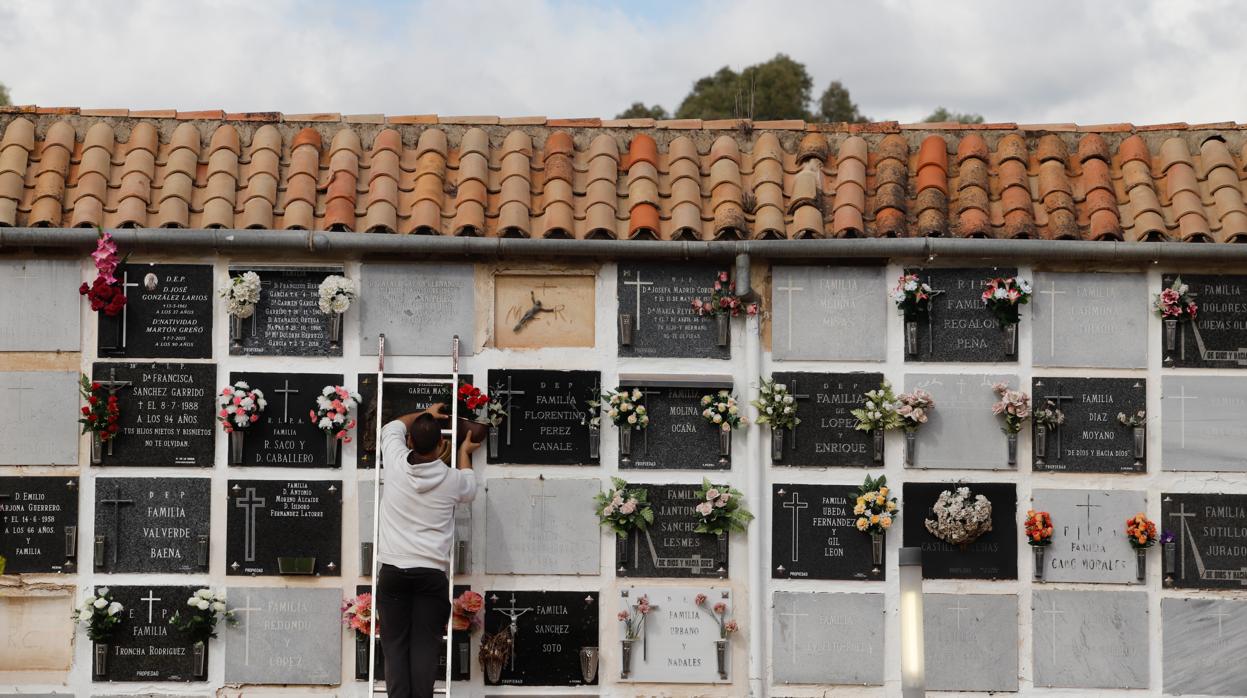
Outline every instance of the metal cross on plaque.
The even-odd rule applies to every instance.
[[[235,499],[235,507],[246,510],[244,522],[244,561],[253,563],[256,559],[256,515],[258,510],[266,507],[266,499],[262,497],[257,497],[255,488],[247,487],[243,498]]]
[[[127,348],[127,332],[129,303],[128,302],[122,306],[121,321],[121,329],[120,348]],[[122,276],[122,293],[125,294],[127,288],[135,287],[136,288],[141,286],[141,284],[128,281],[128,271],[123,271]]]
[[[510,607],[494,608],[493,610],[502,614],[508,618],[509,622],[508,628],[512,638],[511,665],[511,669],[515,670],[515,658],[518,653],[518,645],[517,641],[518,633],[518,619],[526,613],[535,610],[530,607],[525,607],[521,608],[516,606],[517,600],[514,591],[510,598]]]
[[[1073,400],[1074,396],[1061,394],[1062,390],[1061,386],[1058,382],[1055,395],[1042,395],[1041,397],[1046,400],[1051,401],[1055,404],[1055,408],[1060,411],[1065,400]],[[1055,460],[1059,462],[1062,457],[1063,431],[1062,424],[1058,422],[1055,428],[1057,440]],[[1036,387],[1043,387],[1043,381],[1036,381]]]
[[[120,532],[119,528],[120,520],[120,510],[121,506],[130,505],[135,505],[135,499],[120,499],[120,485],[114,482],[113,488],[114,492],[112,498],[103,499],[99,501],[99,505],[112,505],[114,509],[113,516],[113,540],[110,551],[111,565],[115,567],[118,562],[118,553],[120,538]]]
[[[505,437],[507,446],[510,446],[512,442],[512,434],[511,425],[514,418],[511,414],[512,410],[512,397],[518,395],[526,395],[526,391],[512,389],[512,376],[507,375],[507,389],[494,389],[494,394],[506,395],[506,405],[505,410],[509,416],[505,419],[506,431]]]
[[[798,379],[794,377],[790,382],[790,394],[794,400],[794,408],[799,407],[799,401],[803,399],[808,399],[812,397],[810,394],[799,394]],[[791,430],[792,434],[792,446],[794,453],[798,445],[798,439],[797,439],[799,424],[794,424]]]
[[[799,531],[798,520],[799,510],[809,508],[809,502],[801,502],[797,491],[792,491],[792,501],[787,501],[782,503],[783,508],[791,510],[792,518],[791,562],[797,562],[799,554]]]
[[[634,286],[636,299],[634,312],[636,317],[635,322],[635,327],[638,331],[641,327],[641,319],[642,311],[641,298],[643,286],[651,286],[655,283],[642,281],[639,269],[634,280],[625,280],[622,284]]]

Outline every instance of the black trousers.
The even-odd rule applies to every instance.
[[[438,669],[440,649],[451,611],[448,598],[449,582],[444,571],[427,568],[399,568],[383,563],[377,582],[376,608],[379,614],[380,638],[385,659],[385,681],[387,695],[393,698],[432,698],[435,681],[443,675]]]

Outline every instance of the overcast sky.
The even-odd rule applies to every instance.
[[[784,52],[806,65],[815,80],[815,97],[832,79],[842,80],[863,112],[873,119],[919,120],[936,106],[981,113],[990,121],[1098,123],[1247,120],[1247,7],[1232,0],[1202,2],[1121,0],[1015,2],[768,0],[585,2],[542,0],[503,2],[296,2],[292,0],[0,0],[0,77],[16,103],[55,106],[203,109],[257,111],[582,117],[612,117],[636,99],[674,109],[695,80],[727,64],[737,69]]]

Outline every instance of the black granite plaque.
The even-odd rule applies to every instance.
[[[594,371],[489,370],[487,386],[479,386],[493,399],[499,402],[508,415],[498,429],[498,444],[497,457],[490,457],[488,463],[559,465],[597,464],[597,458],[590,458],[590,412],[585,402],[600,391],[600,372]]]
[[[1222,589],[1242,590],[1247,587],[1247,526],[1247,494],[1221,494],[1163,493],[1159,528],[1173,533],[1175,546],[1174,569],[1165,573],[1166,583],[1179,588]]]
[[[774,381],[787,385],[797,404],[797,415],[801,422],[795,429],[785,432],[782,465],[805,466],[847,466],[874,467],[872,437],[868,432],[856,430],[857,419],[850,412],[865,403],[864,393],[879,388],[883,379],[883,373],[804,373],[778,372],[773,374]]]
[[[1043,376],[1032,378],[1032,404],[1036,410],[1044,409],[1049,401],[1065,415],[1065,424],[1047,428],[1045,454],[1040,458],[1038,448],[1032,448],[1033,469],[1037,471],[1134,473],[1146,471],[1145,451],[1136,458],[1133,430],[1118,421],[1119,412],[1132,416],[1146,407],[1146,380],[1130,378],[1079,378]],[[1039,426],[1031,419],[1033,443],[1038,444]]]
[[[633,432],[631,461],[621,461],[620,469],[670,469],[725,470],[731,467],[730,445],[726,456],[721,455],[719,430],[703,418],[702,397],[725,388],[730,389],[730,384],[708,384],[703,386],[647,384],[643,386],[631,383],[622,386],[629,389],[638,388],[644,392],[643,402],[650,416],[649,428]]]
[[[937,293],[931,305],[931,312],[917,324],[918,352],[916,356],[907,357],[907,361],[985,363],[1013,362],[1017,359],[1006,354],[1005,336],[995,316],[982,301],[981,294],[988,281],[993,278],[1015,276],[1018,270],[1011,268],[947,269],[929,269],[914,268],[905,270],[905,274],[916,274]]]
[[[0,555],[6,559],[5,574],[65,572],[77,572],[78,496],[78,478],[58,476],[14,476],[0,478]]]
[[[923,553],[923,577],[929,579],[1016,579],[1018,534],[1015,518],[1016,508],[1016,485],[1009,483],[904,483],[902,509],[903,545],[909,547],[921,546]],[[931,510],[943,490],[951,490],[959,486],[969,486],[972,495],[983,494],[992,503],[992,530],[966,546],[964,550],[934,537],[925,527],[925,520],[932,517]]]
[[[624,262],[618,266],[618,314],[630,316],[632,323],[632,342],[619,347],[619,356],[709,358],[730,359],[730,347],[717,345],[717,326],[714,317],[700,317],[690,305],[695,298],[706,299],[710,297],[719,268],[711,265],[634,263]]]
[[[438,402],[446,402],[449,398],[450,390],[448,385],[435,383],[417,383],[397,382],[391,379],[404,380],[414,378],[449,379],[449,374],[387,374],[382,409],[382,416],[387,422],[399,416],[426,409]],[[357,454],[357,468],[375,468],[376,412],[376,387],[377,373],[359,373],[358,378],[359,390],[363,403],[362,413],[363,417],[359,425],[359,441]],[[460,373],[460,382],[475,385],[472,374]],[[472,418],[460,401],[460,409],[464,411],[463,417]]]
[[[818,579],[885,580],[886,557],[879,567],[873,566],[871,536],[855,529],[854,503],[857,487],[852,485],[774,484],[772,508],[772,551],[771,569],[773,578]]]
[[[581,669],[580,650],[585,647],[599,647],[599,591],[516,591],[490,590],[485,592],[484,631],[493,634],[509,627],[514,641],[512,656],[505,664],[498,682],[490,683],[486,677],[486,685],[549,686],[597,685],[597,677],[586,683]]]
[[[94,565],[96,571],[110,573],[203,573],[208,572],[211,497],[209,478],[97,478],[96,483]]]
[[[1168,338],[1162,334],[1161,344],[1164,367],[1247,368],[1247,275],[1188,275],[1182,274],[1181,279],[1187,285],[1199,309],[1193,322],[1178,322],[1175,331],[1175,340],[1172,350],[1168,344]],[[1176,278],[1175,274],[1165,274],[1162,278],[1162,289],[1170,287]]]
[[[232,278],[248,271],[255,271],[261,277],[261,294],[253,315],[243,321],[244,335],[241,348],[231,345],[230,355],[307,356],[342,356],[342,345],[331,346],[329,331],[331,317],[319,311],[319,285],[329,275],[344,275],[342,267],[230,267],[229,274]]]
[[[227,540],[226,553],[227,575],[303,575],[340,576],[342,511],[341,480],[230,480],[227,507]]]
[[[111,318],[98,312],[98,355],[103,357],[203,359],[212,357],[213,297],[213,270],[211,265],[154,264],[125,264],[118,268],[116,275],[124,286],[127,302],[120,315]]]
[[[114,391],[119,399],[121,427],[110,454],[103,456],[103,466],[187,466],[210,467],[214,464],[214,446],[217,379],[216,365],[211,363],[122,363],[96,362],[93,366],[93,380]]]
[[[633,485],[645,488],[654,514],[654,521],[645,532],[633,532],[623,541],[616,540],[616,573],[621,577],[706,578],[720,578],[728,576],[728,534],[721,539],[713,535],[693,532],[699,519],[694,507],[702,501],[696,495],[697,485]]]
[[[469,681],[471,676],[471,662],[470,633],[465,631],[453,631],[454,639],[452,644],[454,653],[451,678],[455,681]],[[376,643],[375,666],[374,675],[377,681],[384,681],[385,659],[379,637]],[[364,654],[356,653],[355,680],[364,681],[368,680],[368,668],[366,660],[362,662],[366,655],[366,649]],[[443,634],[439,652],[439,677],[444,676],[446,664],[446,650],[445,635]],[[368,637],[352,632],[352,638],[357,644],[368,645]],[[370,585],[357,585],[355,594],[372,593],[373,589]],[[465,591],[470,590],[470,585],[458,585],[453,586],[456,598]]]
[[[310,412],[316,408],[316,400],[326,386],[342,385],[345,377],[341,374],[263,373],[230,373],[229,384],[244,381],[253,389],[262,390],[268,405],[257,422],[245,430],[243,466],[301,467],[341,467],[341,440],[332,441],[336,453],[332,466],[328,462],[330,443],[325,434],[311,420]],[[356,432],[350,433],[354,439]]]
[[[193,642],[188,634],[177,629],[170,621],[175,613],[187,607],[185,602],[199,588],[192,586],[119,586],[109,585],[109,589],[113,599],[123,605],[122,619],[110,641],[106,678],[93,680],[140,682],[188,682],[193,680]]]

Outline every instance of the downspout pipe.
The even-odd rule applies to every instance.
[[[747,594],[749,601],[748,646],[748,697],[753,698],[764,698],[769,694],[766,678],[766,651],[769,627],[765,622],[765,609],[770,606],[766,583],[766,572],[769,568],[766,545],[769,539],[767,516],[768,498],[763,496],[765,487],[765,470],[760,449],[762,444],[758,429],[747,429],[743,463],[747,483],[744,489],[748,508],[755,516],[748,534],[754,543],[748,546],[748,581]],[[745,382],[738,390],[745,405],[760,383],[762,364],[762,354],[759,317],[746,315],[744,340]],[[749,300],[753,290],[749,254],[737,254],[735,261],[734,279],[737,294]],[[756,414],[751,417],[756,421]]]
[[[1066,240],[1014,240],[943,238],[870,238],[791,240],[710,241],[591,240],[462,237],[318,231],[201,229],[157,229],[111,229],[116,241],[127,251],[141,252],[210,250],[225,255],[290,252],[331,258],[453,256],[496,258],[559,257],[638,259],[731,260],[742,254],[765,259],[958,259],[1007,259],[1018,261],[1118,264],[1185,263],[1232,264],[1247,262],[1247,245],[1219,243],[1126,242]],[[11,228],[0,228],[0,250],[63,248],[85,251],[95,245],[96,231],[90,228]]]

